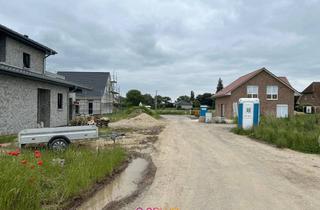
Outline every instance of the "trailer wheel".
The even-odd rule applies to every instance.
[[[57,138],[53,140],[49,143],[49,148],[53,150],[59,151],[63,151],[64,150],[68,147],[69,143],[63,138]]]

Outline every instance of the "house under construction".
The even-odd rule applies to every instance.
[[[111,76],[110,72],[58,72],[58,74],[64,76],[66,80],[71,81],[75,81],[79,84],[83,84],[92,89],[93,90],[85,90],[80,93],[76,93],[74,97],[75,97],[74,109],[75,115],[97,115],[111,113],[115,111],[118,107],[119,103],[119,96],[116,77],[115,75]]]

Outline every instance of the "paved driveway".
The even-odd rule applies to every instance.
[[[229,132],[230,125],[201,124],[186,117],[166,116],[169,124],[162,134],[156,146],[158,150],[152,157],[158,169],[153,184],[141,195],[135,201],[124,208],[131,210],[141,207],[145,209],[149,207],[156,208],[178,208],[182,210],[225,209],[252,209],[256,210],[263,209],[320,209],[320,157],[316,155],[305,154],[285,149],[278,149],[272,146],[249,139]]]

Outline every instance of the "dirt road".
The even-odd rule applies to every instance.
[[[153,154],[154,162],[158,168],[153,184],[132,203],[123,209],[134,210],[138,207],[145,208],[178,208],[182,210],[219,209],[253,209],[257,210],[264,209],[320,209],[320,156],[300,153],[285,149],[280,149],[240,136],[230,133],[227,125],[207,124],[200,124],[185,117],[167,116],[169,124],[163,132],[156,146],[159,150]]]

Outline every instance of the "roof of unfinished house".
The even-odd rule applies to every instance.
[[[291,89],[296,93],[298,93],[298,91],[293,88],[286,77],[278,77],[265,68],[263,66],[263,68],[256,70],[240,77],[236,80],[215,94],[214,93],[214,97],[221,97],[231,95],[233,90],[237,89],[239,87],[263,71],[264,71],[272,76]]]
[[[26,35],[21,34],[5,26],[0,24],[0,32],[1,32],[14,39],[21,42],[31,46],[45,52],[48,55],[53,55],[58,53],[54,50],[46,46],[35,41],[31,39]]]
[[[84,96],[93,97],[102,97],[104,93],[107,83],[108,78],[110,77],[110,73],[108,72],[61,72],[63,71],[56,73],[63,76],[64,76],[66,80],[81,84],[91,88],[93,90],[89,91],[82,91],[82,93],[77,94],[80,96],[86,97]]]
[[[44,82],[56,85],[67,87],[75,90],[78,89],[84,89],[91,90],[91,89],[83,85],[69,81],[64,80],[66,79],[60,78],[56,75],[52,73],[39,74],[34,72],[6,64],[7,63],[0,62],[0,73],[3,74],[10,75],[15,77],[19,77],[29,79],[31,80]]]

